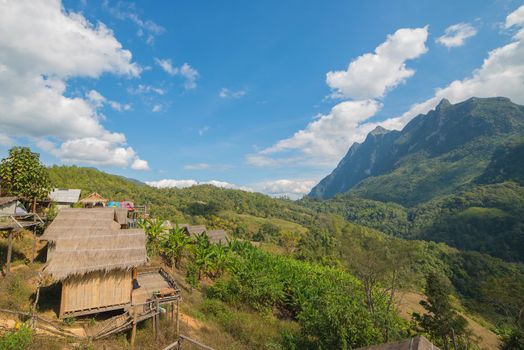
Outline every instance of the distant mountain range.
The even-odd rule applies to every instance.
[[[494,98],[473,98],[453,105],[443,99],[435,110],[415,118],[400,131],[389,131],[379,127],[367,135],[364,143],[354,143],[334,171],[313,188],[309,196],[301,201],[304,205],[320,211],[340,214],[350,221],[374,228],[395,236],[444,242],[461,249],[481,251],[506,260],[524,262],[524,107],[513,103],[507,98],[498,97]]]

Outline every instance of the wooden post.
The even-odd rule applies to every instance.
[[[180,335],[180,327],[179,329],[180,324],[179,319],[180,315],[179,310],[179,299],[177,299],[176,317],[176,335],[178,339]]]
[[[156,315],[154,316],[155,320],[155,324],[156,328],[155,333],[155,340],[158,341],[160,337],[160,308],[158,300],[155,302],[156,310]]]
[[[173,300],[171,303],[171,323],[174,323],[175,319],[175,305]]]
[[[33,238],[32,251],[31,260],[31,264],[33,264],[35,258],[36,248],[36,226],[34,226],[33,229]]]
[[[13,229],[11,229],[10,231],[9,229],[8,242],[8,248],[6,264],[6,275],[10,273],[11,264],[12,254],[13,235]]]
[[[133,310],[133,321],[132,325],[131,342],[131,350],[134,350],[135,348],[136,329],[137,325],[137,314],[136,310]]]
[[[156,325],[156,316],[153,316],[152,319],[153,333],[153,335],[156,341],[157,338]]]

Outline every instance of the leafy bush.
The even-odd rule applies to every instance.
[[[22,325],[18,330],[14,331],[10,331],[6,333],[2,336],[0,336],[0,350],[25,350],[31,343],[33,335],[32,331],[27,325]]]

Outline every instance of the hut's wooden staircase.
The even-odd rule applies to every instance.
[[[115,316],[106,320],[99,322],[92,326],[85,329],[87,336],[92,339],[98,339],[103,338],[111,334],[124,330],[132,325],[133,317],[127,312],[123,314]]]

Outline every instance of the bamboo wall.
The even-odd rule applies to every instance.
[[[92,309],[93,313],[101,311],[96,308],[105,308],[117,305],[126,304],[131,302],[132,279],[131,271],[126,271],[117,270],[106,273],[102,272],[93,272],[80,277],[71,277],[62,282],[62,291],[60,311],[61,316],[67,313],[72,313]]]

